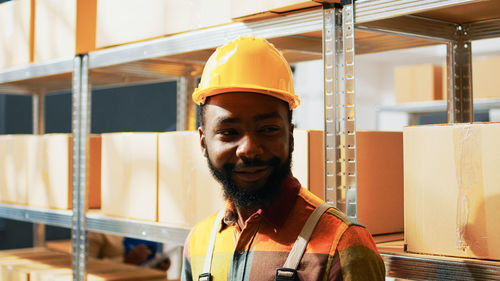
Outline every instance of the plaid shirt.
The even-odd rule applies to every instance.
[[[281,196],[268,208],[259,210],[249,217],[244,229],[240,229],[237,220],[237,214],[231,205],[227,204],[224,217],[218,230],[212,262],[211,272],[214,281],[227,280],[261,281],[274,280],[276,269],[282,267],[293,245],[309,216],[323,201],[302,187],[295,178],[290,177],[284,181]],[[308,281],[319,280],[385,280],[385,267],[371,236],[364,227],[350,222],[345,215],[335,209],[329,209],[320,219],[313,233],[297,270],[300,280]],[[194,227],[187,239],[184,250],[184,261],[182,273],[182,281],[198,280],[198,276],[202,273],[206,253],[216,216],[215,214]]]

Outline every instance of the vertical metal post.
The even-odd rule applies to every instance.
[[[473,104],[472,81],[472,62],[471,41],[467,39],[467,32],[460,24],[457,27],[455,36],[456,40],[449,42],[447,46],[447,105],[448,123],[458,123],[473,122]]]
[[[73,249],[73,280],[83,281],[86,280],[87,259],[87,250],[86,211],[87,207],[86,192],[86,170],[88,146],[88,137],[90,129],[90,102],[91,96],[88,75],[88,55],[77,55],[74,60],[73,83],[73,90],[72,94],[73,110],[72,126],[73,136],[73,200],[72,204],[73,214],[72,227]]]
[[[191,94],[192,94],[196,86],[196,77],[189,75],[177,78],[177,114],[176,129],[177,131],[188,130],[196,130],[196,107],[194,103],[191,98]]]
[[[354,71],[354,6],[353,1],[346,1],[341,5],[324,4],[323,9],[324,22],[323,27],[323,52],[325,83],[324,87],[325,99],[325,198],[327,202],[333,203],[351,219],[357,220],[357,185],[356,162],[355,102]]]
[[[33,131],[32,129],[33,134],[37,134],[42,135],[45,131],[44,124],[45,126],[44,119],[44,92],[40,92],[32,95],[32,121]],[[45,225],[43,224],[33,223],[33,247],[43,247],[45,244]]]

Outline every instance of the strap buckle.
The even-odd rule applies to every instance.
[[[297,272],[295,269],[287,268],[277,268],[276,271],[275,281],[295,281],[299,280],[298,277]]]
[[[198,280],[199,281],[212,281],[213,279],[211,274],[209,273],[203,273],[199,275]]]

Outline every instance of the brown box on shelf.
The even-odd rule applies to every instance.
[[[0,4],[0,69],[15,67],[26,65],[31,61],[33,37],[32,27],[33,19],[32,7],[33,7],[34,0],[18,0],[16,1],[10,1]]]
[[[280,14],[298,10],[320,6],[321,4],[315,1],[293,0],[259,0],[251,1],[237,0],[235,1],[231,1],[231,18],[238,20],[248,20],[261,19],[278,16]]]
[[[73,186],[72,167],[72,135],[68,134],[48,134],[46,135],[36,136],[38,140],[35,155],[36,169],[29,175],[28,188],[28,205],[36,207],[55,209],[71,209],[73,195],[72,190]],[[100,181],[101,137],[98,135],[90,135],[89,151],[88,178],[87,186],[88,208],[100,208],[101,194]]]
[[[497,217],[500,212],[500,174],[497,167],[500,162],[500,151],[497,147],[500,136],[500,123],[476,123],[470,124],[415,126],[404,128],[405,240],[409,252],[451,256],[500,260],[500,222]]]
[[[500,66],[500,56],[492,56],[494,57],[481,58],[477,58],[473,59],[472,64],[472,72],[473,98],[500,98],[500,80],[495,74]]]
[[[429,64],[402,66],[395,68],[394,82],[395,88],[396,102],[399,103],[413,102],[426,101],[439,100],[443,99],[443,89],[442,85],[443,81],[443,74],[442,67]]]
[[[5,203],[24,205],[28,204],[28,196],[29,174],[35,170],[35,156],[37,141],[37,137],[33,135],[0,135],[0,163],[0,202]]]
[[[398,232],[402,232],[404,227],[403,214],[403,154],[402,132],[357,131],[356,136],[357,177],[357,208],[358,220],[373,234],[378,234]],[[307,147],[309,155],[309,189],[320,198],[324,198],[324,161],[323,155],[324,143],[322,131],[309,131],[309,143]],[[304,145],[295,145],[295,151],[305,149]]]
[[[98,2],[97,13],[96,47],[101,48],[165,36],[186,31],[225,24],[231,22],[230,15],[230,0],[186,0],[182,1],[174,0],[149,0],[146,6],[142,1],[132,0],[121,0],[118,6],[115,0],[101,0]]]
[[[95,49],[96,10],[97,0],[35,0],[34,49],[34,62],[43,62],[63,58],[72,58],[75,54],[86,53]]]
[[[191,227],[205,218],[214,213],[224,206],[221,185],[211,176],[206,160],[201,151],[199,136],[198,132],[194,131],[182,131],[180,132],[171,132],[159,134],[159,204],[159,222],[184,227]]]
[[[102,197],[101,209],[103,214],[111,216],[149,221],[157,221],[158,187],[157,189],[158,145],[158,133],[111,133],[107,134],[102,134],[102,175],[101,179]]]

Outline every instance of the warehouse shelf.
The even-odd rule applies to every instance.
[[[164,224],[158,223],[108,217],[95,211],[89,211],[87,214],[87,231],[104,232],[122,236],[151,240],[159,242],[164,242],[170,245],[183,245],[189,231],[189,228],[174,227]],[[72,210],[55,210],[8,204],[0,204],[0,217],[16,220],[68,228],[72,227]]]
[[[443,100],[438,100],[436,101],[414,102],[408,103],[394,104],[396,105],[381,106],[378,108],[378,112],[395,112],[418,113],[424,113],[443,112],[447,112],[447,101]],[[475,99],[473,103],[474,111],[479,112],[489,111],[491,109],[496,109],[500,108],[500,98],[486,98],[484,99]]]
[[[174,80],[180,76],[199,76],[204,63],[217,46],[240,35],[253,35],[266,38],[284,52],[285,56],[291,63],[322,58],[321,32],[323,15],[319,8],[311,11],[297,13],[254,22],[237,22],[225,25],[188,32],[161,38],[96,51],[89,53],[89,67],[91,71],[91,81],[93,88],[120,86],[133,84]],[[470,0],[421,0],[417,1],[385,0],[362,0],[356,2],[356,54],[362,54],[445,43],[445,38],[452,35],[456,23],[468,22],[471,33],[478,35],[473,39],[481,39],[500,36],[500,21],[493,17],[500,14],[500,8],[491,0],[484,1]],[[59,61],[26,65],[28,66],[0,71],[0,92],[27,94],[58,91],[71,89],[72,58]],[[456,16],[466,10],[466,16]],[[486,10],[489,16],[484,15]]]
[[[292,63],[323,58],[322,32],[324,15],[322,10],[314,8],[312,10],[283,15],[278,15],[274,18],[251,22],[239,22],[91,52],[83,58],[89,60],[79,65],[73,58],[10,69],[0,71],[0,92],[19,94],[35,94],[74,89],[76,111],[74,123],[80,125],[74,133],[77,140],[83,139],[86,135],[86,108],[88,86],[99,88],[175,80],[179,77],[196,77],[200,75],[204,64],[216,47],[240,35],[253,35],[266,38],[282,51],[285,57]],[[497,0],[357,0],[355,4],[354,20],[355,28],[355,54],[361,54],[439,44],[447,44],[456,39],[456,31],[466,29],[470,40],[500,37],[500,7]],[[182,244],[187,234],[187,229],[159,224],[107,217],[90,211],[84,216],[87,220],[81,220],[79,212],[46,210],[28,207],[14,206],[0,204],[0,217],[67,227],[80,231],[90,230],[177,244]],[[497,263],[483,263],[475,261],[444,260],[431,257],[421,257],[399,252],[392,253],[382,251],[390,276],[404,278],[451,280],[483,280],[478,278],[493,280],[499,275],[500,267]],[[383,111],[425,112],[446,111],[446,100],[438,103],[401,105],[381,107]],[[75,242],[75,258],[80,266],[76,272],[85,271],[83,246]],[[478,101],[474,103],[476,111],[498,106],[500,100]],[[74,175],[85,176],[80,170],[74,170]],[[79,158],[75,163],[85,163],[84,158]],[[82,205],[76,209],[81,213],[85,212]]]
[[[377,244],[386,265],[388,276],[398,278],[409,278],[419,280],[474,280],[478,281],[489,280],[500,280],[500,261],[484,260],[477,259],[439,256],[409,253],[404,251],[404,241],[395,241]]]

